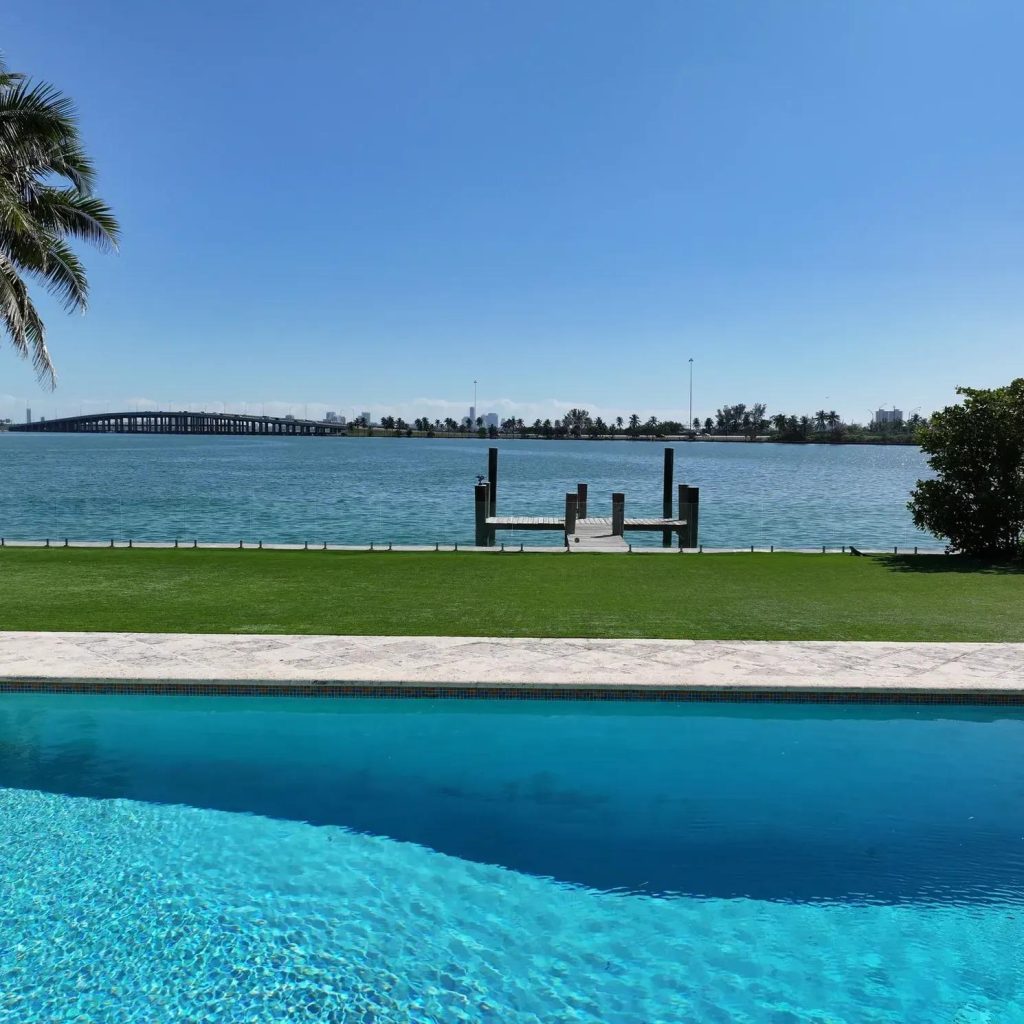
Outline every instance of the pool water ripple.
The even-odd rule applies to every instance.
[[[747,1021],[756,1022],[1013,1024],[1024,1019],[1021,908],[799,905],[743,900],[668,900],[603,893],[446,856],[413,844],[256,816],[123,800],[97,800],[20,790],[1,790],[0,901],[0,1021],[314,1021],[445,1024],[452,1022],[621,1024]]]
[[[0,694],[0,1024],[89,1024],[322,1021],[351,1024],[1024,1024],[1024,715],[1017,709],[463,701],[189,698]]]

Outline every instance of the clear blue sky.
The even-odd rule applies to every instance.
[[[1024,372],[1024,135],[1022,128],[1024,5],[1012,2],[598,2],[334,2],[58,1],[7,6],[0,16],[0,45],[11,67],[54,82],[78,101],[85,137],[101,171],[99,190],[123,219],[124,243],[117,257],[89,254],[94,303],[83,319],[46,306],[61,385],[53,398],[39,391],[28,366],[0,352],[0,414],[21,416],[26,399],[42,415],[133,402],[352,410],[461,415],[479,378],[481,411],[553,416],[578,403],[600,413],[686,415],[687,358],[695,359],[695,414],[706,415],[725,402],[765,400],[772,411],[810,412],[823,405],[856,420],[881,403],[926,411],[951,401],[955,384],[996,385]]]

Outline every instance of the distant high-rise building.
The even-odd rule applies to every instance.
[[[365,426],[370,426],[372,421],[371,417],[371,413],[368,411],[361,412],[359,417]]]
[[[894,407],[892,410],[878,409],[874,415],[874,423],[879,426],[899,425],[903,423],[903,411]]]
[[[469,414],[468,418],[471,426],[475,426],[477,417],[476,407],[472,405],[469,408]]]
[[[499,426],[499,419],[498,414],[491,412],[484,415],[484,425],[489,428],[493,426],[496,428]]]
[[[32,411],[29,406],[26,410],[26,423],[31,425],[32,421]]]
[[[325,422],[332,423],[339,423],[339,416],[337,412],[333,411],[328,411],[325,415]]]

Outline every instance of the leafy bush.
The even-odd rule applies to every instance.
[[[1021,554],[1024,541],[1024,378],[1018,378],[1005,387],[990,389],[957,388],[964,401],[936,413],[918,435],[922,449],[929,455],[929,464],[937,475],[934,479],[918,481],[908,505],[916,526],[948,539],[953,550],[975,555],[1007,557]]]

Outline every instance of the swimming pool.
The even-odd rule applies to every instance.
[[[6,694],[0,700],[0,1021],[271,1021],[676,1024],[680,1022],[1024,1022],[1024,711],[1012,708],[594,702],[153,697]]]

